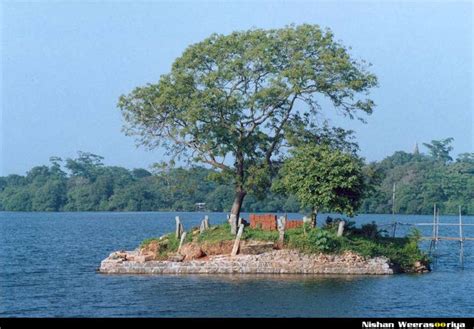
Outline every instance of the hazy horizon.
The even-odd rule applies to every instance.
[[[121,133],[122,119],[116,104],[120,95],[131,91],[134,87],[158,81],[160,75],[168,72],[173,61],[189,45],[200,41],[213,33],[224,33],[252,28],[277,28],[292,24],[309,23],[331,28],[337,40],[352,48],[351,53],[355,58],[367,60],[379,80],[379,86],[370,94],[377,105],[372,116],[365,116],[367,124],[327,114],[334,124],[355,130],[361,156],[370,161],[379,160],[399,150],[411,152],[417,142],[422,152],[426,152],[423,142],[450,137],[454,138],[452,155],[474,151],[474,113],[472,101],[473,59],[473,4],[469,2],[442,3],[420,2],[388,3],[346,1],[342,2],[208,2],[189,1],[185,2],[121,3],[25,3],[1,2],[1,98],[0,175],[23,174],[33,166],[47,164],[50,156],[73,158],[79,150],[105,156],[105,164],[134,168],[148,168],[153,163],[164,159],[162,151],[147,152],[142,148],[136,149],[134,139]]]

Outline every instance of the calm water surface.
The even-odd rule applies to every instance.
[[[207,317],[251,316],[256,317],[351,317],[470,316],[474,316],[474,242],[466,242],[464,270],[460,268],[458,261],[459,242],[441,242],[438,249],[440,255],[432,273],[423,275],[369,276],[278,276],[256,275],[247,276],[231,275],[212,276],[198,275],[176,276],[112,276],[95,273],[99,264],[110,252],[120,249],[134,249],[144,238],[161,235],[174,229],[174,213],[18,213],[2,212],[0,216],[0,316],[7,317],[24,316],[33,317]],[[179,213],[186,228],[197,225],[204,215],[209,215],[211,223],[223,222],[226,214],[212,213]],[[358,223],[376,221],[382,223],[391,221],[391,215],[361,215],[356,218]],[[431,222],[431,216],[397,216],[397,220],[404,222]],[[457,228],[441,227],[439,235],[457,235]],[[441,222],[457,222],[457,217],[443,216]],[[466,233],[474,238],[474,229],[466,228]],[[422,232],[429,236],[431,228],[423,227]],[[465,222],[474,223],[474,217],[464,217]],[[403,234],[409,227],[402,227],[397,233]]]

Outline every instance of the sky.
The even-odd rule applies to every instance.
[[[148,151],[137,146],[133,138],[125,136],[121,129],[123,122],[117,106],[118,97],[129,92],[135,87],[157,82],[161,74],[168,73],[173,60],[189,45],[200,41],[214,33],[228,34],[233,31],[254,28],[279,28],[291,24],[309,23],[331,28],[337,40],[349,47],[354,58],[368,60],[379,81],[379,87],[370,94],[377,106],[365,124],[329,114],[333,124],[355,130],[362,154],[368,161],[380,160],[398,150],[410,152],[418,142],[423,153],[422,143],[453,136],[454,155],[464,152],[474,152],[473,63],[473,2],[447,2],[407,1],[400,2],[358,1],[283,1],[87,2],[26,2],[2,1],[0,7],[1,53],[0,107],[0,175],[23,174],[33,166],[47,164],[50,156],[75,157],[78,151],[91,152],[105,157],[105,164],[136,168],[148,168],[152,163],[167,160],[162,150]]]

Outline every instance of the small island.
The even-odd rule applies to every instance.
[[[226,223],[210,227],[207,217],[203,220],[200,227],[195,227],[184,233],[179,218],[176,219],[177,227],[176,232],[145,240],[135,251],[114,251],[109,257],[102,261],[99,272],[107,274],[334,274],[383,275],[401,273],[424,273],[430,270],[427,256],[418,247],[419,236],[416,231],[404,238],[395,238],[384,236],[375,223],[367,224],[357,229],[352,221],[347,224],[343,220],[328,218],[323,227],[312,227],[309,219],[297,220],[288,220],[284,217],[277,218],[273,215],[251,215],[249,223],[241,219],[237,236],[231,235],[230,224]]]
[[[233,200],[228,219],[223,225],[211,226],[206,218],[200,226],[185,232],[178,217],[176,221],[176,232],[145,241],[134,251],[113,253],[101,264],[100,273],[169,274],[228,273],[360,274],[390,274],[402,272],[423,272],[428,270],[427,256],[418,249],[419,234],[415,232],[404,238],[389,237],[381,233],[374,223],[357,228],[343,220],[329,218],[321,228],[317,224],[318,213],[324,211],[353,217],[361,207],[362,200],[372,192],[379,179],[379,173],[372,168],[365,167],[352,131],[333,125],[322,112],[333,111],[349,118],[364,120],[360,115],[372,113],[376,105],[369,95],[371,90],[378,86],[377,77],[369,70],[370,64],[353,56],[349,48],[336,41],[331,30],[316,25],[302,24],[276,29],[252,29],[224,35],[216,34],[189,46],[174,62],[169,73],[162,75],[157,83],[138,87],[119,98],[118,105],[125,121],[124,130],[127,135],[136,137],[139,145],[152,149],[163,147],[173,158],[156,166],[162,170],[174,167],[174,159],[187,161],[190,165],[203,164],[216,170],[208,179],[233,185]],[[309,217],[294,221],[272,215],[252,215],[247,223],[240,215],[246,195],[261,200],[271,192],[287,197],[293,196]],[[217,192],[215,198],[226,197]],[[438,146],[446,147],[449,141]]]

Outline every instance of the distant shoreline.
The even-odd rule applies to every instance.
[[[74,211],[65,211],[61,210],[55,211],[22,211],[0,210],[0,213],[204,213],[228,213],[228,211],[208,211],[204,210],[196,211],[174,210],[155,210],[137,211],[115,210],[96,210],[84,211],[80,210]],[[296,212],[274,211],[243,211],[241,212],[246,214],[255,213],[278,213],[299,214],[303,215],[307,212]],[[400,213],[393,216],[429,216],[434,214],[431,213],[421,213],[417,214],[411,213]],[[392,216],[392,214],[388,213],[370,213],[363,212],[357,214],[354,218],[360,215],[375,215]],[[327,216],[334,216],[347,217],[339,214],[328,213],[323,213],[317,218],[323,219]],[[458,213],[442,213],[441,216],[458,216]],[[474,213],[463,213],[463,216],[474,216]]]

